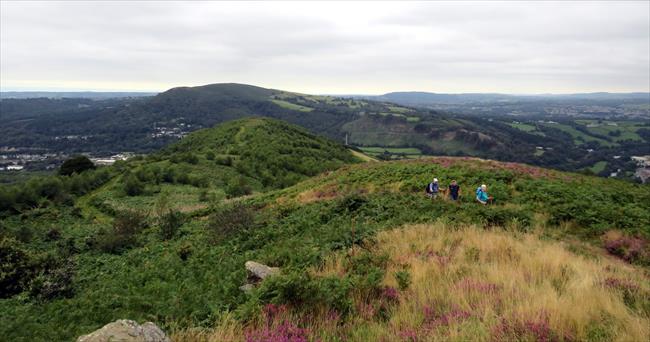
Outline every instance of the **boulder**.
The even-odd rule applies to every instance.
[[[271,267],[252,261],[248,261],[245,263],[245,267],[249,273],[249,278],[254,278],[251,280],[262,280],[269,276],[279,273],[280,269],[276,267]]]
[[[77,339],[77,342],[125,342],[172,342],[161,329],[152,322],[147,322],[141,325],[134,321],[122,319],[105,325],[105,326],[87,335],[83,335]]]

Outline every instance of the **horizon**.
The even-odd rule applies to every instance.
[[[315,95],[326,96],[379,96],[391,93],[423,93],[447,95],[491,94],[498,95],[523,96],[544,96],[594,94],[600,93],[609,94],[650,94],[650,90],[646,91],[633,91],[619,92],[605,91],[583,92],[561,93],[513,93],[491,92],[453,92],[437,91],[415,90],[393,90],[382,93],[324,93],[320,92],[314,93],[307,93],[274,87],[261,87],[264,88]],[[236,84],[258,86],[254,84],[248,84],[236,82],[224,82],[222,83],[212,83],[188,86],[181,85],[162,90],[125,90],[113,89],[109,90],[95,89],[78,89],[56,88],[32,89],[19,89],[21,88],[0,89],[0,93],[94,93],[149,93],[160,94],[177,87],[197,87],[215,84]]]
[[[205,2],[176,3],[166,2],[129,3],[118,1],[97,3],[75,2],[49,2],[41,3],[2,1],[0,40],[0,91],[79,91],[160,92],[178,85],[192,86],[235,80],[240,83],[313,94],[382,94],[402,89],[439,93],[558,94],[605,92],[615,93],[650,92],[650,2],[591,1],[516,3],[486,2],[377,2],[316,3],[270,2],[261,3]]]

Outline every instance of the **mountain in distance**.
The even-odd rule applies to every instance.
[[[437,157],[412,160],[363,162],[347,147],[276,119],[255,117],[231,121],[192,133],[157,152],[69,176],[46,176],[11,186],[0,186],[0,252],[3,257],[0,275],[0,336],[9,340],[73,340],[118,319],[155,322],[176,341],[317,340],[440,340],[451,336],[460,340],[588,340],[604,336],[612,340],[647,340],[650,336],[648,267],[650,260],[650,188],[644,185],[510,163],[465,157]],[[442,193],[436,201],[426,197],[423,188],[436,176],[444,188],[453,179],[461,185],[460,202],[451,202]],[[280,269],[280,273],[253,285],[249,293],[240,289],[248,280],[245,262],[254,261]],[[486,207],[474,202],[474,189],[484,182],[495,203]]]
[[[405,91],[403,92],[392,92],[381,95],[370,96],[366,95],[353,96],[356,98],[391,102],[403,105],[416,106],[426,106],[436,104],[460,104],[510,102],[535,101],[564,100],[584,100],[603,101],[618,100],[641,101],[650,102],[650,93],[639,92],[627,93],[613,93],[603,92],[587,93],[565,94],[523,94],[519,95],[511,94],[487,93],[461,93],[457,94],[411,91]]]
[[[102,92],[88,91],[70,92],[66,91],[62,92],[58,91],[2,91],[0,94],[0,99],[21,99],[44,98],[52,99],[73,98],[93,99],[97,100],[119,98],[123,98],[144,97],[156,95],[158,93],[152,92]]]

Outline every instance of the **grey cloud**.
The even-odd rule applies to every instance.
[[[435,91],[513,91],[530,92],[591,91],[650,91],[650,4],[641,2],[506,3],[466,2],[396,3],[378,2],[342,3],[251,2],[237,3],[211,2],[106,2],[100,3],[60,2],[23,3],[2,1],[0,5],[0,85],[3,89],[22,87],[59,87],[163,90],[168,87],[216,82],[240,82],[313,93],[372,93],[404,89]]]

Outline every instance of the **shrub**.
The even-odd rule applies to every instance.
[[[177,210],[170,209],[160,217],[159,216],[158,223],[160,231],[160,235],[163,240],[168,240],[173,238],[176,234],[179,228],[184,224],[185,220],[185,216],[181,212]]]
[[[183,243],[178,249],[177,253],[181,260],[185,261],[191,256],[192,252],[192,245],[188,243]]]
[[[66,160],[62,165],[59,170],[59,174],[69,176],[75,173],[79,174],[87,170],[94,169],[96,165],[85,156],[76,156]]]
[[[27,251],[21,248],[18,241],[5,237],[0,240],[0,298],[6,298],[23,291],[33,274],[33,258]]]
[[[43,300],[49,300],[62,297],[66,298],[72,296],[74,292],[73,284],[73,280],[76,270],[76,265],[69,258],[68,260],[59,264],[59,265],[47,267],[31,281],[29,292],[31,297]]]
[[[650,265],[650,250],[648,242],[639,237],[634,237],[623,235],[622,233],[615,231],[611,231],[603,236],[604,248],[611,254],[617,256],[630,263],[636,263],[644,265]]]
[[[133,210],[127,210],[118,213],[114,220],[112,228],[108,230],[102,230],[99,232],[95,242],[97,246],[101,251],[109,253],[119,253],[134,246],[137,241],[137,234],[143,230],[146,226],[146,215],[141,212]]]
[[[237,203],[228,207],[217,208],[219,209],[211,215],[208,223],[207,228],[214,242],[219,241],[225,237],[245,229],[249,228],[254,225],[254,212],[252,208],[241,203]]]
[[[335,211],[338,213],[350,213],[355,212],[361,208],[366,202],[367,204],[367,199],[357,193],[353,193],[342,198],[339,202]]]
[[[227,185],[225,189],[226,195],[227,193],[228,198],[232,198],[252,194],[252,188],[248,184],[244,177],[238,177],[230,180]]]
[[[129,196],[137,196],[143,193],[144,191],[144,185],[137,177],[132,174],[129,174],[124,182],[124,192]]]

